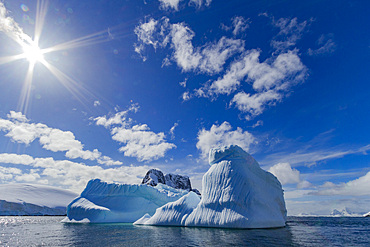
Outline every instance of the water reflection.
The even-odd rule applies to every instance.
[[[110,246],[202,246],[238,246],[242,245],[275,246],[294,246],[291,232],[289,227],[272,229],[253,229],[249,230],[233,229],[207,228],[181,227],[147,226],[134,226],[130,224],[64,224],[64,232],[68,232],[69,238],[74,244],[87,246],[92,244],[99,245],[107,244],[107,240]]]
[[[165,246],[326,246],[368,246],[370,239],[370,218],[309,218],[301,217],[289,218],[286,228],[266,229],[252,229],[248,230],[207,228],[175,227],[134,226],[130,224],[67,224],[59,223],[64,217],[0,217],[0,246],[38,246],[42,245],[51,246]]]

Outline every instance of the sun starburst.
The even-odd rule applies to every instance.
[[[3,4],[0,1],[0,23],[1,25],[0,30],[6,34],[20,45],[23,51],[23,53],[16,55],[4,57],[0,57],[0,65],[22,59],[26,59],[29,63],[28,69],[24,81],[23,87],[19,101],[18,110],[26,114],[31,90],[33,74],[36,63],[40,63],[48,69],[68,90],[80,100],[81,100],[82,94],[87,94],[92,97],[96,97],[92,93],[83,86],[81,82],[78,82],[70,77],[48,62],[44,56],[45,54],[58,51],[75,48],[83,46],[105,42],[112,39],[111,30],[110,29],[92,34],[50,47],[42,49],[39,46],[39,42],[42,32],[48,7],[48,0],[38,0],[37,3],[35,27],[33,40],[29,35],[25,34],[18,24],[10,17],[6,15],[6,10]]]

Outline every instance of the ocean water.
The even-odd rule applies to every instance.
[[[27,217],[9,216],[0,218],[0,246],[162,246],[282,246],[370,246],[370,218],[360,218],[342,217],[338,218],[326,217],[288,217],[287,227],[274,229],[262,229],[242,230],[206,228],[166,227],[142,226],[134,226],[130,224],[73,224],[59,223],[64,217]]]

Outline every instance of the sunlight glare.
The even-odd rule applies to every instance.
[[[43,52],[36,44],[32,44],[30,45],[26,44],[21,48],[23,48],[24,54],[23,54],[27,60],[31,63],[33,63],[40,62],[44,60]]]

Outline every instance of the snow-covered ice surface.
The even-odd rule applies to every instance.
[[[140,225],[144,225],[142,224],[151,225],[159,225],[176,226],[183,225],[183,219],[189,214],[196,208],[200,201],[200,197],[195,192],[191,192],[186,195],[182,197],[177,201],[168,203],[161,207],[157,209],[155,214],[151,217],[147,214],[135,222],[133,224]]]
[[[155,214],[150,218],[141,219],[133,224],[190,226],[205,227],[242,228],[266,228],[281,227],[285,226],[286,220],[286,210],[282,187],[277,178],[270,173],[262,170],[254,158],[239,147],[235,145],[231,145],[220,148],[211,150],[209,156],[210,170],[203,176],[202,185],[202,198],[195,208],[193,200],[189,200],[190,194],[182,198],[175,202],[168,204],[157,210]]]
[[[29,215],[27,216],[36,215],[65,215],[67,205],[79,195],[75,193],[67,190],[44,185],[28,184],[0,184],[0,215]]]
[[[78,222],[82,220],[92,222],[116,222],[129,223],[135,221],[147,213],[154,214],[155,210],[165,204],[176,200],[189,193],[188,191],[176,189],[160,183],[154,187],[145,184],[139,185],[135,185],[112,183],[104,182],[98,179],[94,179],[89,181],[86,187],[79,197],[72,201],[67,208],[67,218],[62,222]]]

